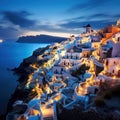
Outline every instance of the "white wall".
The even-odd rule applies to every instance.
[[[116,58],[109,58],[105,60],[105,65],[107,67],[107,71],[105,71],[112,74],[110,75],[117,75],[118,74],[118,70],[120,70],[116,68],[119,68],[120,64],[120,58],[118,57]],[[107,66],[106,64],[107,62],[108,64]]]
[[[65,62],[67,66],[69,63],[69,65],[74,63],[74,65],[75,65],[79,64],[81,60],[71,59],[66,59],[62,58],[60,62],[60,64],[64,65],[64,61]]]
[[[118,34],[115,34],[115,38],[118,39],[120,36],[120,32],[116,33]]]
[[[55,66],[52,68],[52,71],[53,73],[56,72],[56,69],[58,73],[61,73],[61,70],[62,68],[64,73],[66,71],[65,67]]]
[[[116,57],[118,58],[109,58],[105,60],[108,60],[108,69],[109,69],[114,66],[118,64],[119,64],[120,60],[120,57]]]
[[[78,60],[79,59],[82,57],[82,53],[73,52],[73,53],[68,52],[65,54],[65,58],[67,58],[67,55],[70,60],[72,55],[72,59],[76,59],[76,55]]]

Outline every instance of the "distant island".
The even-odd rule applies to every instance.
[[[68,38],[60,37],[59,37],[47,35],[40,34],[42,35],[30,36],[23,36],[18,38],[17,42],[22,43],[48,43],[59,42],[64,41]]]

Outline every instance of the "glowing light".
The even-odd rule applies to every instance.
[[[33,115],[39,115],[41,113],[39,111],[34,109],[30,109],[30,114]]]
[[[2,41],[4,40],[0,39],[0,43],[4,42]]]
[[[34,69],[38,69],[36,66],[36,64],[31,64],[30,66],[34,68]]]
[[[46,108],[46,106],[42,106],[41,109],[43,117],[48,117],[53,116],[53,112],[54,114],[52,107],[50,108]]]
[[[111,78],[115,79],[118,77],[114,76]]]
[[[82,96],[86,95],[88,90],[89,86],[94,85],[95,81],[94,82],[95,74],[93,74],[90,78],[86,79],[86,82],[80,83],[79,86],[77,90],[78,95]]]
[[[46,83],[45,89],[48,95],[49,94],[52,92],[52,91],[48,85]]]
[[[59,99],[60,101],[61,95],[59,95],[55,97],[54,100],[58,101]]]

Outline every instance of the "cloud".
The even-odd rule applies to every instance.
[[[120,18],[120,14],[116,14],[116,15],[111,16],[118,19]]]
[[[15,12],[11,11],[5,11],[1,14],[2,19],[0,21],[0,38],[6,39],[10,38],[8,39],[18,39],[16,38],[27,32],[32,31],[38,32],[42,31],[55,32],[60,32],[58,33],[63,32],[70,33],[73,31],[68,28],[69,29],[65,29],[65,28],[58,25],[54,25],[50,23],[47,20],[47,23],[42,20],[42,19],[38,21],[28,19],[28,16],[32,14],[28,13],[30,12],[24,11]]]
[[[67,13],[71,13],[76,12],[82,10],[88,10],[98,8],[104,5],[110,1],[108,0],[89,0],[83,3],[80,2],[80,3],[73,6],[67,10]]]
[[[62,21],[64,23],[59,26],[63,27],[72,29],[71,28],[73,29],[76,28],[80,28],[84,26],[89,23],[90,24],[94,27],[92,28],[99,29],[100,29],[106,26],[107,25],[108,25],[112,24],[116,22],[119,17],[120,19],[120,14],[114,14],[100,13],[95,13],[90,15],[84,16],[80,16],[68,19],[66,19]]]
[[[80,21],[71,21],[70,23],[70,21],[66,23],[61,24],[60,26],[61,26],[67,29],[67,28],[72,29],[78,28],[82,28],[89,23],[94,29],[101,29],[106,26],[108,25],[115,24],[115,21],[111,21],[106,19],[107,20],[94,20],[88,21],[90,20]]]
[[[74,30],[72,29],[67,28],[67,29],[61,26],[57,25],[56,25],[46,24],[48,25],[43,25],[33,26],[35,27],[30,30],[37,31],[43,31],[52,32],[55,33],[53,32],[64,33],[62,32],[69,33],[74,33]]]
[[[120,16],[120,14],[114,14],[114,15],[107,13],[98,13],[91,15],[85,18],[90,19],[94,18],[105,19],[112,19],[110,18],[118,19]]]
[[[46,25],[40,25],[36,28],[38,28],[38,30],[44,31],[42,30],[46,31],[57,32],[64,32],[62,31],[67,32],[68,32],[68,30],[63,28],[64,27],[62,27],[58,25],[52,25],[48,24]]]
[[[2,11],[3,19],[6,20],[7,20],[15,25],[19,25],[21,27],[25,28],[30,27],[34,25],[35,25],[36,21],[35,20],[31,20],[27,18],[29,17],[27,16],[32,15],[26,11],[12,12],[14,11],[4,11],[3,13]]]
[[[97,14],[90,15],[89,14],[88,19],[97,18],[107,18],[111,17],[111,15],[104,13],[95,13]]]
[[[87,25],[89,22],[93,28],[94,29],[100,29],[106,26],[106,25],[110,25],[114,23],[117,19],[115,18],[119,18],[120,14],[113,14],[115,15],[104,13],[97,13],[91,14],[84,16],[80,16],[68,19],[65,19],[61,21],[57,21],[59,22],[55,24],[51,23],[48,21],[44,22],[46,21],[42,19],[40,19],[38,23],[38,21],[29,19],[30,13],[26,11],[9,11],[5,11],[1,14],[2,19],[0,21],[0,37],[4,39],[15,39],[21,35],[26,33],[27,32],[32,31],[37,33],[39,32],[46,31],[44,32],[62,33],[77,34],[81,33],[83,30],[84,29],[83,26]]]
[[[12,27],[6,27],[0,26],[0,38],[3,39],[12,39],[10,40],[15,39],[20,35],[21,35],[22,32],[16,28]]]
[[[118,15],[114,15],[114,16],[113,15],[110,15],[106,13],[95,13],[90,15],[84,15],[84,16],[81,15],[82,16],[74,17],[74,18],[66,19],[61,22],[65,22],[66,21],[66,22],[71,22],[71,21],[79,21],[80,22],[80,21],[84,21],[85,20],[86,21],[86,20],[90,20],[90,19],[98,19],[99,18],[99,19],[108,19],[112,17],[115,17],[115,18],[119,16],[119,14]],[[117,16],[115,17],[115,16]]]
[[[10,11],[4,11],[3,13],[2,11],[3,19],[0,23],[1,25],[3,21],[3,24],[5,20],[8,25],[6,26],[11,26],[12,23],[12,27],[19,26],[22,32],[23,30],[23,32],[30,31],[37,31],[35,32],[39,31],[43,31],[56,32],[70,32],[72,31],[68,28],[69,29],[65,29],[65,28],[58,25],[54,25],[50,23],[47,21],[47,23],[42,20],[42,19],[38,21],[28,19],[28,16],[32,15],[28,12],[26,11],[20,11],[18,12],[14,11],[16,12]]]
[[[32,20],[28,18],[28,17],[33,14],[28,13],[30,12],[24,11],[4,11],[0,13],[1,17],[0,22],[0,38],[5,39],[16,39],[20,36],[27,30],[31,29],[35,27],[37,22],[34,20]]]

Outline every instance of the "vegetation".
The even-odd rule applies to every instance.
[[[0,116],[0,120],[6,120],[6,114],[1,114]]]
[[[58,120],[120,120],[119,117],[120,116],[112,113],[111,115],[111,113],[103,114],[98,114],[100,113],[93,111],[95,110],[89,110],[85,112],[79,107],[74,107],[73,109],[69,110],[63,107],[61,106],[63,105],[61,105],[57,107],[61,108],[61,111],[62,112],[58,113]]]
[[[110,97],[108,98],[116,97],[120,97],[120,85],[116,85],[118,86],[113,87],[108,90],[103,94],[103,98],[107,98]]]
[[[99,107],[103,107],[105,104],[104,99],[101,97],[96,97],[94,101],[94,104]]]
[[[97,94],[101,95],[106,91],[109,89],[110,89],[110,82],[106,81],[105,82],[101,82],[99,88],[99,93]]]
[[[25,100],[24,98],[24,102],[27,102],[34,98],[37,94],[37,93],[38,92],[34,91],[35,92],[31,91],[26,98]]]
[[[100,85],[100,92],[99,90],[98,95],[103,97],[105,99],[109,99],[113,97],[120,97],[120,85],[117,85],[113,87],[110,87],[110,85],[111,83],[107,81],[103,83]]]
[[[104,99],[105,100],[109,100],[114,97],[120,97],[120,85],[115,86],[111,88],[108,88],[106,83],[101,86],[104,87],[102,86],[106,87],[105,86],[107,87],[104,89],[102,88],[100,92],[99,91],[98,95],[94,100],[94,104],[97,106],[101,107],[105,105]]]

